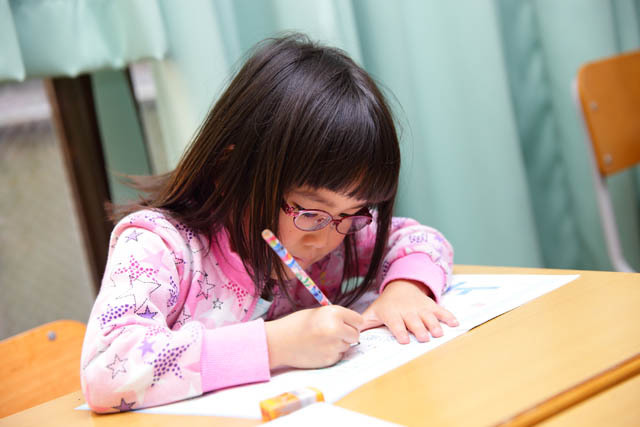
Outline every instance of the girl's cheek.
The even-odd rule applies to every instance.
[[[279,229],[278,237],[283,245],[288,249],[291,247],[296,245],[296,235],[295,230],[291,230],[286,223],[281,222]]]
[[[340,246],[344,240],[345,236],[341,234],[334,232],[335,236],[327,247],[326,250],[325,256],[332,252]]]

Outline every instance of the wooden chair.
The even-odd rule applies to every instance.
[[[606,183],[607,177],[640,163],[640,50],[585,64],[579,69],[574,85],[574,98],[583,117],[587,136],[587,143],[592,160],[592,167],[597,198],[608,254],[616,271],[633,271],[623,254],[620,243],[619,234],[609,193]]]
[[[80,389],[80,355],[86,327],[83,323],[70,320],[61,320],[48,323],[0,341],[0,353],[2,357],[0,368],[0,418],[28,408]]]

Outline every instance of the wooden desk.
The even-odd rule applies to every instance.
[[[507,274],[581,274],[580,278],[519,308],[490,321],[363,386],[338,402],[340,406],[405,425],[481,426],[498,424],[526,409],[536,405],[640,352],[640,274],[558,270],[463,266],[456,266],[455,273]],[[77,392],[0,420],[0,426],[11,425],[30,426],[51,424],[71,426],[107,425],[130,425],[135,426],[184,424],[187,417],[131,413],[102,416],[72,409],[83,402],[82,395]],[[259,424],[256,420],[234,420],[212,417],[188,417],[189,426],[251,426]],[[610,399],[600,403],[600,394],[584,401],[596,412],[604,405],[609,414],[626,407],[616,399]],[[611,392],[637,384],[635,377],[612,388]],[[561,414],[548,420],[565,425]],[[567,425],[571,425],[573,418],[567,418]]]
[[[579,426],[583,427],[592,426],[605,426],[614,424],[618,427],[629,426],[637,427],[640,423],[640,374],[630,379],[572,407],[556,415],[541,423],[540,426],[548,427],[565,426]]]

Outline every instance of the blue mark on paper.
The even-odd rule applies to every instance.
[[[459,292],[458,295],[464,295],[469,293],[475,290],[480,290],[499,289],[499,286],[474,286],[462,287],[467,282],[459,282],[449,287],[442,295],[449,293],[451,291],[455,290]]]

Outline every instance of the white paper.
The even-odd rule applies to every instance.
[[[360,344],[351,348],[340,362],[328,368],[304,370],[294,369],[273,373],[269,382],[246,385],[212,392],[199,397],[171,404],[140,410],[140,412],[193,415],[209,415],[260,419],[259,401],[307,386],[313,386],[322,391],[327,402],[333,403],[365,383],[451,340],[472,328],[576,279],[579,275],[454,275],[452,285],[442,297],[441,304],[457,317],[460,325],[454,329],[442,324],[443,337],[433,338],[427,343],[419,343],[412,335],[410,344],[400,345],[385,326],[360,333]],[[365,302],[360,304],[359,312],[367,306]]]
[[[308,427],[347,426],[387,427],[400,426],[400,425],[369,416],[365,415],[323,402],[319,402],[303,408],[297,411],[264,424],[265,426],[274,427],[286,427],[290,426],[295,427],[303,426]]]

